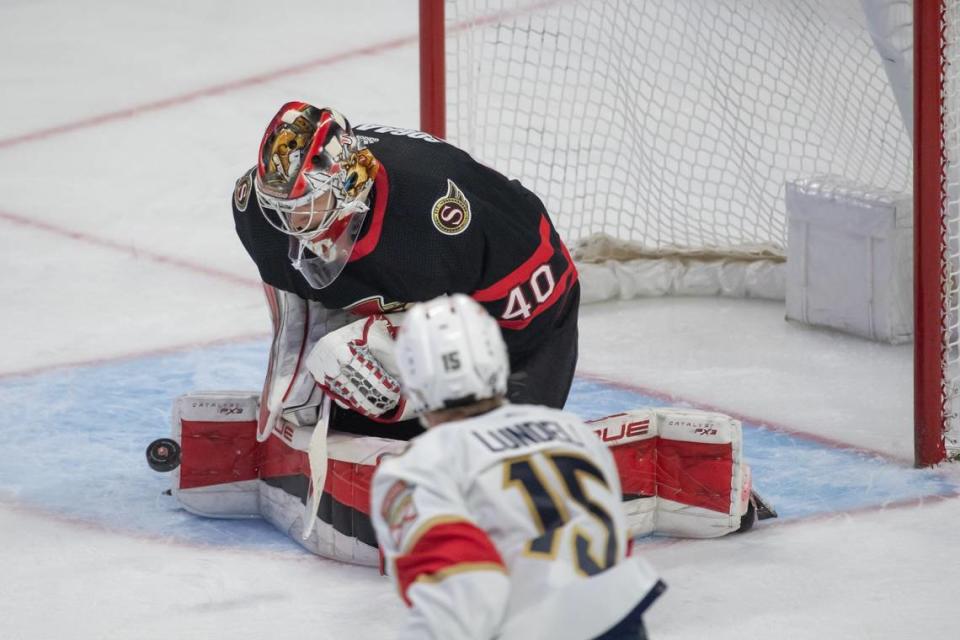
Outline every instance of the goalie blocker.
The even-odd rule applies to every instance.
[[[310,500],[312,479],[308,452],[312,429],[279,420],[266,440],[257,439],[258,392],[196,392],[178,398],[174,405],[172,438],[180,445],[178,465],[173,471],[171,493],[185,510],[200,516],[226,518],[263,517],[315,554],[351,563],[376,566],[380,561],[370,517],[370,484],[376,466],[385,456],[399,454],[407,444],[401,441],[331,431],[326,440],[327,467],[320,500]],[[657,408],[634,410],[593,421],[588,425],[611,450],[618,467],[630,535],[660,534],[697,538],[717,537],[750,527],[758,512],[761,518],[775,516],[775,512],[751,496],[751,472],[742,457],[741,423],[722,414],[694,410]],[[492,447],[515,448],[525,442],[549,440],[557,435],[534,427],[506,432]],[[154,463],[158,448],[165,456],[174,448],[165,437],[147,450]],[[306,504],[318,504],[315,523],[305,538]]]

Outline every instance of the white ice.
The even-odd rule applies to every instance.
[[[280,103],[293,98],[337,106],[355,121],[376,121],[408,127],[418,126],[416,8],[413,0],[344,3],[201,0],[140,4],[115,0],[8,0],[0,8],[0,240],[0,332],[4,337],[0,379],[60,367],[266,335],[269,324],[254,268],[233,233],[229,199],[235,178],[253,164],[262,128]],[[0,638],[14,640],[141,638],[388,638],[405,611],[387,580],[373,572],[291,552],[192,545],[162,537],[127,534],[38,507],[12,493],[0,495]],[[796,520],[724,540],[656,543],[643,549],[671,586],[647,617],[651,634],[658,639],[829,638],[955,638],[960,565],[955,547],[960,529],[960,500],[953,498]],[[889,347],[785,323],[779,303],[734,300],[658,299],[583,308],[580,370],[878,452],[909,465],[912,454],[911,347]],[[69,484],[71,468],[46,470]]]

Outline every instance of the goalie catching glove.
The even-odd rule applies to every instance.
[[[401,395],[394,355],[394,340],[398,327],[385,315],[375,314],[356,321],[326,335],[317,342],[305,363],[321,388],[332,397],[339,406],[380,422],[397,422],[413,417]]]

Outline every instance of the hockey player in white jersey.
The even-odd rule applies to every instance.
[[[411,612],[400,634],[402,638],[473,639],[550,638],[556,640],[646,638],[641,616],[665,588],[651,566],[631,554],[618,474],[610,450],[578,418],[560,411],[532,405],[512,405],[504,400],[509,362],[497,323],[469,297],[460,294],[417,305],[408,313],[397,340],[397,363],[407,401],[415,407],[428,431],[414,439],[405,453],[384,460],[374,475],[371,514],[386,566]]]

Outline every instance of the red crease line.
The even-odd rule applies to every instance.
[[[143,358],[176,354],[191,350],[239,343],[257,340],[265,340],[270,338],[272,334],[265,332],[259,332],[232,336],[205,341],[194,341],[152,349],[78,361],[58,363],[14,371],[0,372],[0,381],[16,378],[36,376],[55,371],[112,364]]]
[[[836,449],[841,449],[883,459],[898,464],[912,465],[914,460],[873,449],[852,444],[839,440],[803,431],[780,423],[730,410],[726,408],[685,398],[639,385],[611,379],[601,375],[577,370],[578,377],[625,390],[632,391],[676,405],[683,405],[698,409],[720,413],[750,424],[755,425],[773,432],[780,433]]]
[[[57,226],[36,218],[32,218],[3,211],[0,211],[0,220],[35,230],[39,230],[62,237],[118,252],[132,257],[191,271],[246,287],[261,287],[261,281],[241,276],[196,262],[139,248],[83,232]]]
[[[292,65],[177,95],[29,132],[0,140],[0,150],[18,145],[104,124],[110,123],[181,105],[207,97],[216,96],[251,87],[266,84],[278,78],[304,73],[318,67],[327,66],[355,58],[379,54],[419,42],[419,33],[394,38],[379,43],[319,57]],[[571,1],[567,0],[546,0],[517,9],[481,16],[450,25],[448,33],[456,33],[473,27],[493,24]]]
[[[416,42],[418,36],[406,36],[381,43],[318,58],[275,70],[204,88],[178,95],[42,129],[0,140],[0,149],[6,148],[82,129],[89,128],[177,106],[203,98],[223,94],[257,85],[265,84],[277,78],[298,74],[317,67],[333,64],[356,57],[375,54]]]

